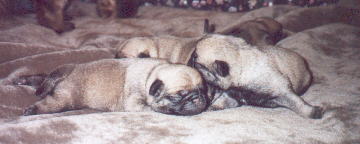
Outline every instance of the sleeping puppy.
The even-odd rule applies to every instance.
[[[156,58],[163,59],[167,60],[172,63],[187,64],[195,48],[196,43],[203,37],[191,38],[182,38],[171,36],[156,36],[154,37],[139,37],[131,38],[125,41],[118,46],[116,50],[116,58]],[[210,26],[208,19],[204,19],[204,26],[203,30],[204,35],[215,32],[215,25],[211,24]]]
[[[322,117],[323,112],[322,108],[316,106],[312,106],[299,97],[309,86],[311,82],[312,76],[307,66],[306,62],[301,56],[294,52],[286,49],[275,47],[253,47],[247,44],[243,39],[230,36],[216,35],[210,35],[205,37],[197,43],[196,48],[189,63],[201,72],[203,77],[209,84],[222,89],[229,95],[243,104],[272,108],[277,107],[285,107],[305,117],[317,119]]]
[[[58,68],[47,76],[35,93],[43,99],[30,106],[24,111],[24,115],[42,114],[60,112],[66,110],[72,110],[85,108],[89,108],[104,111],[148,111],[150,110],[166,114],[181,115],[192,115],[200,113],[206,109],[208,101],[206,95],[206,89],[199,72],[192,68],[184,65],[170,64],[164,60],[150,59],[123,59],[119,60],[113,59],[107,59],[83,64],[71,65],[64,65]]]
[[[231,27],[225,29],[218,33],[221,34],[226,35],[230,35],[242,38],[248,43],[252,45],[259,45],[257,46],[266,45],[274,45],[280,40],[283,38],[282,25],[278,22],[271,18],[264,17],[260,17],[253,20],[246,21]]]
[[[172,63],[184,64],[188,64],[190,62],[191,54],[194,52],[196,44],[201,38],[196,38],[190,39],[180,38],[169,36],[161,36],[159,37],[137,37],[129,39],[124,42],[118,47],[116,57],[119,58],[157,58],[166,60]],[[219,110],[237,107],[243,105],[242,101],[238,101],[231,97],[224,91],[219,88],[206,84],[207,90],[207,96],[210,101],[208,111]]]
[[[195,45],[198,39],[196,38],[181,38],[170,36],[160,36],[156,37],[137,37],[129,39],[124,42],[117,48],[116,57],[119,58],[149,58],[147,57],[165,59],[172,63],[187,64],[187,63],[191,56],[191,53],[194,51]]]
[[[75,28],[74,24],[68,21],[65,21],[64,18],[66,8],[68,7],[71,1],[72,0],[33,0],[34,8],[35,6],[37,20],[40,25],[47,27],[54,30],[54,31],[58,33],[62,33],[68,31],[69,31]]]

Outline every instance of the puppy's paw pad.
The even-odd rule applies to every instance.
[[[315,119],[321,119],[324,113],[324,109],[318,106],[315,106],[312,111],[310,117],[310,118]]]
[[[37,114],[36,110],[37,112],[37,107],[34,105],[33,105],[29,107],[24,110],[23,115],[26,116],[33,115]]]

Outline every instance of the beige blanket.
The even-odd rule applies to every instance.
[[[93,15],[94,6],[88,4],[85,10],[73,9],[75,30],[59,35],[48,29],[37,25],[33,15],[19,16],[4,20],[0,19],[0,143],[108,143],[140,143],[167,143],[182,144],[189,143],[224,144],[293,143],[321,144],[326,143],[360,143],[360,27],[359,15],[349,15],[353,18],[345,19],[332,19],[334,15],[348,15],[357,9],[340,8],[333,6],[317,8],[303,8],[287,6],[278,6],[260,9],[246,13],[228,13],[177,9],[162,7],[141,7],[136,18],[111,20],[98,18]],[[151,112],[140,112],[136,113],[122,112],[100,112],[89,110],[70,111],[62,113],[27,116],[21,116],[23,109],[38,100],[34,95],[34,89],[30,87],[13,85],[12,81],[16,76],[49,72],[61,64],[74,63],[81,63],[108,58],[114,58],[114,49],[126,39],[137,36],[148,36],[171,35],[182,37],[196,37],[202,35],[204,18],[209,18],[211,22],[216,24],[218,30],[225,28],[240,22],[262,16],[275,18],[283,24],[285,28],[294,33],[281,41],[277,45],[294,50],[306,58],[314,75],[314,83],[302,97],[311,104],[326,107],[325,116],[319,120],[308,119],[301,117],[289,110],[281,108],[270,109],[246,106],[219,111],[207,112],[193,116],[174,116]],[[304,13],[312,15],[331,15],[304,20]],[[321,13],[327,9],[327,13]]]

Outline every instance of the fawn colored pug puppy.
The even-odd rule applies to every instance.
[[[58,68],[46,77],[36,91],[36,95],[42,97],[43,99],[30,106],[24,111],[24,115],[28,115],[50,113],[60,112],[66,110],[70,110],[88,108],[104,111],[154,111],[167,114],[180,115],[192,115],[200,113],[206,109],[208,105],[208,99],[206,96],[206,88],[199,72],[192,68],[185,65],[171,64],[166,61],[157,59],[144,59],[131,58],[127,59],[106,59],[83,64],[76,64],[64,65]],[[28,80],[41,80],[38,75],[34,75],[35,78],[27,77],[19,77],[15,84],[37,83],[35,82],[25,82]]]

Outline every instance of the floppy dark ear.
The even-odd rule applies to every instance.
[[[164,87],[164,85],[162,81],[157,79],[157,80],[154,81],[151,86],[149,92],[149,94],[156,97],[159,96],[159,91],[161,91]]]
[[[207,82],[216,82],[218,79],[216,75],[214,74],[207,68],[203,65],[199,63],[195,62],[194,61],[194,66],[200,73],[204,79],[206,79]]]
[[[122,53],[117,53],[115,56],[116,59],[126,58],[126,56]]]
[[[138,58],[150,58],[150,55],[146,53],[140,53],[138,56]]]
[[[211,24],[209,28],[208,33],[214,33],[216,29],[216,25],[215,24]]]
[[[216,74],[217,72],[220,76],[225,77],[229,75],[229,71],[230,69],[228,63],[224,62],[225,61],[215,60],[214,66],[215,68]]]
[[[197,57],[198,57],[196,53],[196,51],[194,51],[191,55],[190,59],[188,61],[187,66],[194,67],[195,67],[195,62]]]
[[[204,29],[203,33],[205,34],[209,34],[214,33],[215,29],[215,25],[214,24],[210,24],[209,20],[207,19],[205,19],[204,22]]]
[[[209,21],[210,20],[206,19],[204,21],[204,28],[203,33],[206,34],[208,33],[209,25]]]
[[[261,30],[262,34],[261,40],[266,44],[271,45],[275,45],[275,43],[274,39],[269,32],[268,32]]]

